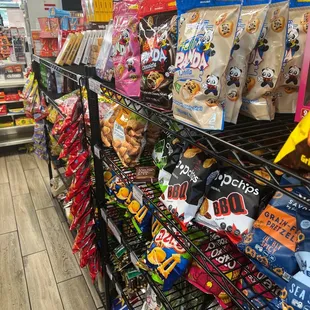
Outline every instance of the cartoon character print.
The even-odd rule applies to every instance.
[[[134,58],[130,57],[132,58],[128,58],[126,62],[127,66],[128,72],[136,72],[136,70],[134,66],[135,61]]]
[[[215,75],[208,75],[207,78],[206,83],[202,85],[206,90],[205,89],[205,94],[207,95],[211,93],[213,93],[214,96],[216,96],[218,95],[218,91],[219,77]]]
[[[259,39],[254,49],[251,54],[249,64],[253,64],[254,66],[258,66],[263,60],[263,56],[266,51],[268,51],[269,48],[268,41],[266,38],[268,27],[264,26],[259,37]]]
[[[290,67],[289,66],[289,70],[287,74],[285,74],[286,81],[285,82],[286,84],[293,83],[295,85],[299,84],[298,83],[298,77],[301,71],[301,69],[295,65]]]
[[[240,79],[242,72],[242,70],[235,66],[230,68],[229,74],[227,78],[227,85],[230,86],[234,84],[236,87],[240,87]]]
[[[130,33],[128,29],[124,29],[126,30],[123,30],[120,36],[119,44],[120,43],[122,45],[127,46],[129,45],[130,37]]]
[[[168,37],[168,33],[167,31],[163,31],[158,33],[158,46],[164,50],[168,50],[170,45],[169,46]]]
[[[234,44],[233,47],[232,52],[236,50],[239,50],[240,46],[239,44],[240,42],[240,37],[244,29],[245,28],[239,25],[237,28],[236,35],[234,40]]]
[[[286,50],[285,54],[284,63],[286,63],[290,61],[293,57],[294,55],[299,49],[300,48],[299,43],[298,36],[299,38],[299,30],[298,28],[290,27],[287,34],[286,46]]]
[[[268,67],[262,69],[262,76],[257,79],[261,82],[261,87],[264,87],[268,85],[271,88],[273,88],[274,85],[273,80],[275,72],[274,69],[272,69]]]
[[[210,57],[215,55],[214,45],[212,42],[214,35],[214,31],[211,29],[207,29],[203,37],[199,37],[196,47],[197,52],[201,53],[205,53],[206,59],[207,63],[209,58]]]

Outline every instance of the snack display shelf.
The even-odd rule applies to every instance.
[[[50,92],[47,91],[42,88],[40,88],[41,92],[43,93],[45,97],[47,102],[51,104],[64,119],[66,117],[59,108],[57,103],[55,101],[56,99],[61,97],[61,94],[57,94]]]
[[[160,203],[158,198],[161,194],[158,184],[149,184],[145,185],[134,185],[134,191],[141,194],[141,198],[144,204],[152,214],[170,234],[172,234],[180,245],[190,254],[192,258],[231,299],[234,305],[239,309],[244,309],[245,304],[248,309],[258,309],[254,302],[259,298],[261,306],[259,309],[268,309],[268,301],[264,296],[267,292],[275,297],[281,291],[265,276],[259,279],[256,274],[257,271],[252,269],[250,261],[241,252],[236,256],[231,256],[228,249],[225,245],[230,244],[226,237],[221,236],[218,243],[219,254],[211,258],[205,255],[201,248],[201,243],[198,247],[190,236],[198,230],[203,230],[206,238],[206,242],[217,237],[216,233],[208,229],[194,225],[188,232],[184,233],[175,222],[167,213],[165,207]],[[101,158],[104,168],[114,171],[121,181],[128,186],[132,186],[135,178],[135,170],[132,168],[124,167],[115,152],[110,149],[104,148],[100,150]],[[234,271],[239,275],[232,281],[230,280],[231,270],[224,272],[221,269],[222,265],[229,263],[236,265]],[[241,290],[236,283],[240,280],[246,277],[251,278],[251,283],[246,284]],[[243,293],[248,289],[253,289],[260,292],[249,297]],[[224,256],[229,258],[221,264],[215,263],[217,258]],[[114,229],[117,239],[122,240],[124,235],[120,234],[118,229]],[[106,217],[106,212],[101,210],[104,220]],[[145,154],[143,157],[147,163]],[[151,157],[147,160],[151,161]],[[260,285],[260,289],[256,288]],[[200,261],[197,256],[200,256]]]
[[[19,103],[23,103],[23,100],[13,100],[11,101],[0,101],[0,105],[4,104]]]
[[[22,116],[26,114],[24,112],[20,112],[12,113],[9,112],[8,114],[4,114],[0,115],[0,117],[7,117]]]
[[[33,55],[33,61],[38,62],[36,63],[42,64],[51,69],[58,72],[77,83],[79,83],[80,79],[85,75],[85,67],[86,66],[82,65],[76,66],[78,65],[65,66],[63,67],[56,64],[55,61],[56,58],[43,58],[39,56],[35,55]]]
[[[25,144],[29,143],[33,143],[32,138],[32,133],[14,133],[16,134],[12,134],[4,136],[0,136],[0,148],[2,147],[6,147],[11,146]]]
[[[23,87],[26,81],[26,79],[10,79],[6,80],[0,80],[0,89],[11,88],[16,88]]]
[[[139,115],[177,137],[199,147],[212,157],[233,167],[249,176],[254,180],[259,180],[295,199],[300,202],[305,202],[302,198],[287,190],[286,186],[280,185],[278,175],[279,171],[284,173],[297,179],[299,181],[294,186],[303,186],[308,188],[310,193],[310,180],[307,179],[288,169],[273,163],[274,159],[296,125],[294,122],[294,116],[290,114],[281,114],[276,116],[275,120],[271,121],[255,121],[246,117],[240,117],[237,125],[229,124],[225,124],[225,131],[204,131],[189,125],[180,122],[174,119],[171,113],[164,113],[153,108],[148,105],[123,95],[115,90],[113,84],[100,81],[90,78],[88,81],[90,90],[99,95],[104,95],[116,103]],[[265,170],[269,175],[269,180],[259,175],[255,174],[254,170]],[[173,124],[178,124],[179,130],[173,130]],[[96,99],[88,103],[92,105],[96,103]]]
[[[35,125],[33,124],[29,124],[31,125],[16,126],[6,127],[0,128],[0,135],[2,131],[3,132],[4,132],[8,134],[13,134],[19,132],[28,131],[28,129],[33,129]]]

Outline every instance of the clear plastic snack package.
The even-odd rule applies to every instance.
[[[289,5],[288,1],[276,0],[272,0],[268,10],[267,15],[258,43],[250,55],[247,79],[245,91],[243,95],[243,103],[241,109],[242,114],[258,120],[273,120],[275,115],[275,106],[273,93],[282,69],[282,63],[285,53],[286,34],[289,9]]]
[[[310,6],[309,2],[302,2],[295,0],[290,0],[288,27],[286,39],[286,49],[283,63],[283,67],[276,86],[275,95],[276,113],[295,113],[301,76],[301,69],[303,61],[306,41],[308,28],[308,22],[310,14]]]
[[[225,98],[225,92],[222,86],[225,81],[225,71],[230,59],[232,49],[234,44],[234,40],[241,8],[241,1],[236,0],[232,1],[221,1],[213,0],[209,1],[191,0],[178,0],[177,3],[179,20],[178,31],[178,41],[173,88],[173,114],[176,119],[183,122],[202,129],[222,130],[224,125],[224,110],[222,105]]]
[[[162,0],[144,0],[141,4],[141,8],[139,13],[140,17],[140,29],[141,63],[142,69],[141,92],[142,100],[147,103],[151,103],[156,108],[167,110],[171,110],[172,104],[172,85],[175,68],[174,68],[177,40],[177,19],[176,4],[174,1]]]
[[[270,0],[262,0],[260,1],[252,0],[244,1],[238,23],[234,45],[232,51],[231,59],[226,70],[226,80],[225,119],[226,122],[231,122],[236,124],[242,103],[242,93],[246,82],[248,67],[248,62],[252,51],[256,45],[261,34],[268,10]]]

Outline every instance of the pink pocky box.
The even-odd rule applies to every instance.
[[[125,1],[114,3],[114,22],[113,41],[112,39],[113,47],[112,54],[115,73],[115,84],[116,90],[130,97],[140,97],[140,84],[141,78],[140,55],[140,47],[138,35],[138,29],[139,21],[138,16],[140,0],[123,0]]]
[[[308,31],[307,34],[306,46],[305,47],[303,62],[301,73],[300,83],[298,96],[297,107],[295,117],[295,121],[298,122],[306,115],[310,112],[310,31]]]

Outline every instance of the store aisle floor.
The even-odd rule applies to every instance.
[[[73,240],[67,224],[63,215],[57,208],[49,189],[49,181],[47,165],[44,161],[37,159],[33,154],[24,154],[18,155],[14,154],[0,157],[0,306],[4,310],[90,310],[103,309],[100,299],[90,280],[87,270],[80,270],[78,263],[78,257],[72,254],[71,245]]]

